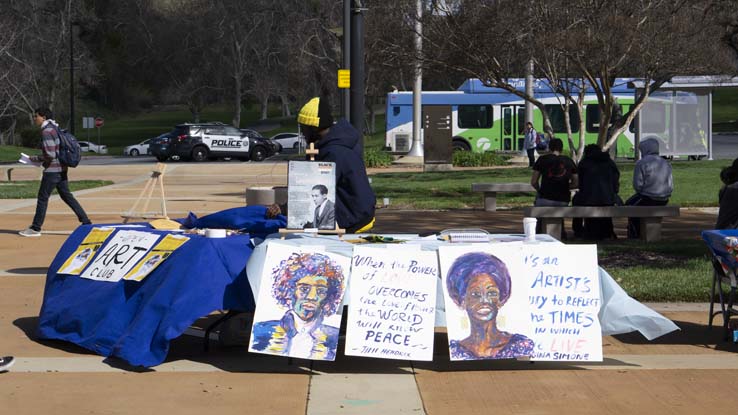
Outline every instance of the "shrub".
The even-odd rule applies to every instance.
[[[453,158],[452,162],[454,166],[463,167],[480,167],[504,165],[506,164],[509,157],[493,152],[475,153],[467,151],[455,151],[453,154]]]
[[[21,146],[31,148],[36,148],[40,147],[41,141],[41,129],[33,127],[29,127],[24,129],[20,131],[21,141]]]
[[[366,168],[379,167],[387,167],[391,165],[392,161],[392,157],[386,152],[381,150],[375,149],[365,149],[364,154],[364,160]]]

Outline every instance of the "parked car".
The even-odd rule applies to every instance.
[[[87,141],[78,141],[80,148],[82,152],[93,152],[99,154],[107,154],[108,150],[106,145],[100,145]]]
[[[137,144],[125,147],[123,151],[123,155],[134,156],[138,156],[142,154],[149,154],[149,144],[154,139],[147,139]]]
[[[241,160],[248,160],[261,161],[277,152],[275,147],[266,142],[260,141],[256,136],[254,140],[246,133],[232,126],[217,122],[209,122],[207,123],[191,123],[179,124],[170,132],[152,141],[149,146],[151,153],[160,161],[164,161],[169,158],[186,160],[203,161],[220,157],[227,158],[237,158]]]
[[[283,146],[282,148],[281,144],[268,138],[263,137],[260,133],[254,130],[250,129],[241,129],[239,130],[248,137],[253,148],[260,146],[267,148],[267,153],[264,158],[271,156],[282,151]],[[252,156],[252,160],[261,161]]]
[[[284,133],[280,133],[273,136],[270,139],[280,144],[284,148],[288,148],[297,149],[306,147],[306,140],[302,135],[297,133],[286,132]]]

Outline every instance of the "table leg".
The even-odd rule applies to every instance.
[[[215,328],[234,317],[240,313],[239,311],[229,310],[226,314],[217,319],[215,322],[208,326],[205,331],[204,340],[203,347],[204,345],[204,351],[207,352],[209,351],[209,346],[210,334]]]

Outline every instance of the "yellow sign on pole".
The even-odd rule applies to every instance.
[[[337,84],[338,88],[350,88],[350,70],[348,69],[338,69],[337,78]]]

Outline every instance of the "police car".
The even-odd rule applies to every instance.
[[[218,122],[210,123],[186,123],[175,126],[174,130],[167,135],[161,140],[157,140],[150,144],[151,153],[160,161],[164,161],[170,158],[175,159],[202,161],[218,158],[236,158],[240,160],[248,160],[261,161],[275,153],[276,149],[268,143],[254,140],[235,127]]]

